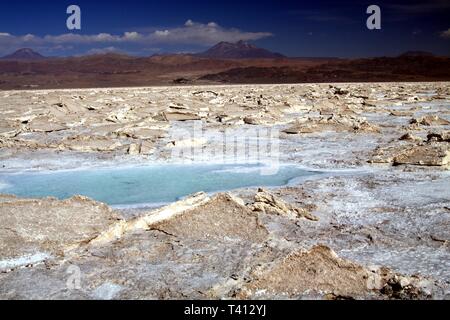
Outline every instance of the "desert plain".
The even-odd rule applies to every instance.
[[[199,192],[176,202],[155,208],[115,208],[78,194],[68,199],[44,198],[23,198],[8,194],[0,195],[0,299],[444,299],[450,296],[450,82],[416,83],[368,83],[253,85],[217,85],[59,90],[0,91],[0,193],[2,175],[16,172],[69,170],[79,168],[160,163],[171,164],[175,150],[180,160],[198,161],[190,158],[190,148],[216,145],[221,146],[223,132],[241,134],[242,130],[273,130],[278,148],[274,161],[319,171],[323,174],[296,180],[285,186],[244,188],[214,193]],[[180,132],[188,132],[194,124],[202,124],[202,138],[180,138]],[[201,161],[220,161],[221,157]]]

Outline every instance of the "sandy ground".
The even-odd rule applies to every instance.
[[[6,195],[0,195],[0,299],[194,299],[303,298],[326,299],[353,298],[388,299],[442,299],[450,296],[450,174],[450,83],[374,83],[370,84],[331,84],[176,87],[42,91],[0,91],[2,114],[0,121],[0,174],[29,170],[50,170],[127,164],[198,162],[243,162],[243,154],[210,153],[210,149],[221,150],[225,137],[251,137],[236,144],[249,146],[250,158],[276,163],[290,163],[323,171],[327,174],[297,180],[284,187],[267,189],[249,188],[214,195],[198,194],[163,208],[119,211],[81,196],[62,201],[54,199],[21,199]],[[251,153],[261,144],[272,147],[271,152]]]

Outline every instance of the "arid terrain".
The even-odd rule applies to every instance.
[[[0,299],[308,299],[441,299],[450,297],[450,82],[345,83],[256,85],[195,85],[130,88],[0,91],[0,194],[2,175],[18,172],[63,170],[76,168],[171,163],[174,150],[190,150],[193,146],[221,145],[224,130],[242,135],[242,130],[273,130],[279,150],[276,161],[319,171],[323,174],[293,181],[284,187],[268,188],[246,188],[211,194],[199,193],[160,208],[117,209],[82,196],[61,200],[53,198],[26,199],[4,194],[0,196]],[[1,68],[10,63],[11,70],[28,69],[23,79],[40,81],[40,62],[1,62]],[[189,130],[196,123],[202,123],[204,138],[180,138],[179,132]],[[9,75],[2,74],[2,88],[12,88],[11,79],[19,79],[15,70]],[[169,62],[170,82],[184,65],[175,67]],[[228,70],[235,61],[225,60],[219,69]],[[103,64],[95,61],[96,82]],[[190,70],[196,60],[186,56]],[[57,60],[48,63],[58,73]],[[86,66],[87,79],[95,70]],[[161,67],[169,57],[159,57]],[[80,282],[71,281],[78,271]],[[325,70],[327,65],[312,67]]]
[[[216,59],[199,57],[188,55],[164,55],[149,57],[133,57],[115,54],[105,54],[100,55],[32,61],[18,61],[0,60],[0,89],[35,89],[113,87],[188,84],[197,83],[202,84],[215,83],[212,81],[199,79],[210,74],[214,74],[237,68],[243,68],[252,66],[262,68],[287,67],[294,70],[303,70],[308,67],[317,65],[329,60],[300,59]]]
[[[387,57],[356,59],[340,59],[331,57],[317,58],[299,57],[301,58],[287,57],[242,42],[234,43],[223,42],[202,53],[196,54],[163,54],[146,57],[137,57],[114,53],[69,57],[44,57],[30,49],[22,49],[13,54],[0,59],[0,89],[7,90],[41,89],[94,88],[149,86],[228,84],[267,84],[316,83],[343,82],[450,81],[450,57],[436,56],[422,52],[408,52],[397,57]]]

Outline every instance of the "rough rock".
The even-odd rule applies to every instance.
[[[403,135],[398,139],[401,140],[417,141],[421,141],[422,139],[418,137],[411,134],[411,133],[407,133]]]
[[[254,277],[257,279],[253,281],[243,289],[243,295],[256,298],[259,292],[267,292],[273,294],[282,294],[290,296],[297,296],[312,290],[317,293],[331,293],[342,296],[355,296],[362,295],[367,292],[367,273],[364,268],[354,263],[341,259],[331,250],[325,246],[317,246],[308,251],[297,251],[290,254],[276,263],[268,270],[260,270],[256,271]]]
[[[73,151],[84,152],[92,152],[99,151],[97,152],[113,151],[122,146],[122,144],[118,141],[114,141],[105,137],[85,136],[78,136],[74,137],[71,137],[63,142],[60,146],[60,149],[68,149]]]
[[[161,138],[165,135],[165,131],[161,129],[157,129],[144,127],[134,127],[130,128],[122,128],[116,131],[117,136],[122,136],[134,139],[144,139],[142,140],[155,139]]]
[[[311,118],[301,120],[296,122],[291,126],[284,130],[282,132],[289,134],[312,133],[317,132],[331,131],[340,132],[344,131],[357,132],[370,132],[379,133],[379,128],[375,125],[371,124],[364,119],[352,116],[336,116],[334,115],[329,117]]]
[[[408,117],[412,115],[412,112],[410,111],[391,110],[389,111],[390,115],[400,117]]]
[[[171,204],[156,210],[146,212],[139,216],[128,221],[122,220],[112,225],[106,230],[105,230],[88,244],[93,245],[102,245],[121,238],[126,234],[141,230],[149,230],[153,225],[164,222],[164,221],[173,219],[179,215],[183,214],[187,211],[191,210],[210,201],[210,198],[204,193],[197,193],[177,202]]]
[[[140,149],[140,154],[144,155],[148,155],[153,153],[155,149],[155,145],[153,141],[145,140],[141,142]]]
[[[313,215],[305,209],[296,207],[292,205],[285,202],[279,198],[268,192],[263,189],[259,189],[254,198],[254,203],[249,206],[250,210],[262,212],[269,214],[274,214],[296,218],[302,217],[309,220],[314,221],[318,221],[318,218]]]
[[[418,118],[415,118],[411,119],[410,124],[416,124],[426,126],[445,125],[450,125],[450,122],[436,115],[429,115]]]
[[[405,299],[425,299],[429,297],[423,279],[398,275],[386,268],[367,268],[339,257],[336,253],[327,246],[318,245],[309,250],[301,250],[293,252],[267,268],[256,269],[253,275],[254,279],[249,284],[245,285],[240,294],[242,298],[252,298],[276,296],[282,295],[292,298],[306,295],[313,296],[319,295],[325,297],[331,297],[332,299],[366,297],[371,293],[375,295],[384,295],[390,298]]]
[[[38,117],[34,119],[27,125],[30,131],[35,132],[51,132],[65,130],[67,129],[67,127],[59,123],[55,122],[51,118],[47,117]]]
[[[12,125],[6,124],[8,125],[4,125],[0,126],[0,137],[7,138],[12,138],[16,136],[20,133],[21,130],[20,129],[15,127]]]
[[[398,141],[393,141],[386,146],[376,148],[373,153],[369,162],[374,163],[391,163],[394,165],[406,165],[429,166],[448,166],[450,159],[450,145],[447,141],[447,130],[439,133],[429,133],[425,142],[421,139],[408,133],[400,137]]]
[[[138,144],[132,143],[134,144],[130,144],[128,148],[128,154],[132,155],[136,155],[140,154],[140,145]]]
[[[165,120],[166,118],[166,121],[186,121],[197,120],[201,120],[201,118],[198,114],[187,112],[164,112],[162,115]]]
[[[0,260],[16,260],[20,263],[20,258],[38,252],[43,252],[52,255],[59,255],[70,248],[89,241],[97,236],[105,229],[117,221],[119,217],[107,206],[84,197],[78,196],[62,201],[50,198],[44,199],[22,199],[6,196],[2,196],[0,203]]]
[[[226,194],[219,194],[206,203],[192,210],[190,210],[167,221],[152,226],[153,229],[160,230],[180,238],[211,239],[223,240],[225,238],[255,242],[263,241],[268,235],[267,231],[260,223],[257,214],[253,212]]]
[[[450,145],[446,145],[433,143],[426,144],[421,144],[414,146],[406,148],[393,158],[393,165],[410,165],[433,166],[447,166],[450,161]]]
[[[432,132],[428,133],[427,137],[427,141],[429,142],[433,141],[442,142],[450,142],[450,130],[445,130],[447,131],[436,132]]]

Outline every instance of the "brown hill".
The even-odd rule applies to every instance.
[[[265,49],[259,48],[253,45],[243,41],[239,41],[235,43],[223,42],[219,43],[208,50],[202,53],[196,54],[196,56],[217,59],[270,59],[285,58],[284,56],[278,53],[274,53],[269,51]]]
[[[204,80],[226,83],[291,83],[314,82],[377,82],[400,81],[450,81],[450,58],[446,57],[438,57],[422,55],[413,55],[411,56],[403,56],[392,58],[387,57],[368,59],[346,60],[324,62],[324,63],[306,68],[286,67],[279,67],[275,66],[269,67],[253,67],[235,68],[219,73],[205,75],[199,79]]]

